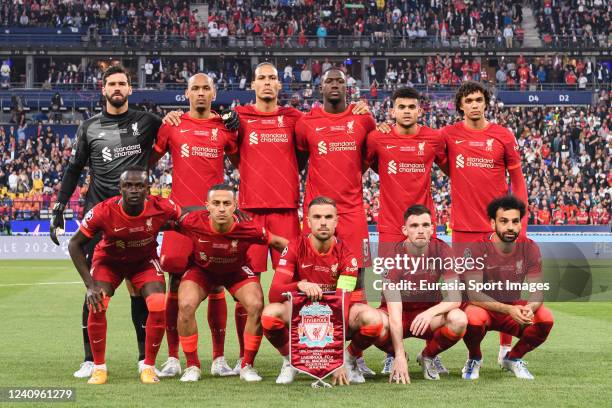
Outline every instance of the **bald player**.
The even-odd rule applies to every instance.
[[[170,198],[180,207],[205,206],[207,191],[214,185],[224,182],[224,154],[235,154],[237,149],[236,133],[226,129],[220,116],[210,108],[216,96],[216,90],[212,79],[205,74],[199,72],[189,79],[185,95],[190,105],[189,111],[181,115],[181,124],[177,127],[165,124],[160,128],[151,164],[155,162],[168,151],[171,155],[173,166],[173,183]],[[188,266],[188,259],[193,250],[193,245],[191,239],[173,231],[166,231],[164,235],[160,259],[163,270],[169,273],[170,279],[166,310],[166,328],[169,356],[160,373],[160,377],[172,377],[181,373],[179,358],[179,338],[177,330],[178,304],[178,288],[182,277]],[[229,367],[224,357],[224,346],[227,315],[227,308],[223,286],[211,290],[208,299],[208,320],[212,336],[213,361],[210,374],[220,376],[235,375],[234,371]]]

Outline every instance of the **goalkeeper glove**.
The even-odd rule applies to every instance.
[[[230,109],[227,109],[222,112],[221,113],[221,117],[223,121],[226,128],[231,131],[235,131],[238,130],[240,124],[238,115],[235,111]]]
[[[64,233],[65,227],[64,212],[66,205],[58,202],[54,206],[52,212],[52,216],[50,222],[50,238],[56,245],[60,245],[57,235]]]

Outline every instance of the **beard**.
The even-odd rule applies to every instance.
[[[204,106],[196,106],[195,109],[197,113],[198,111],[198,114],[202,114],[206,112],[207,108]]]
[[[512,234],[513,235],[505,234],[503,233],[498,230],[496,230],[496,234],[501,241],[505,243],[511,243],[515,242],[518,237],[518,233]]]
[[[127,102],[127,97],[123,97],[123,95],[122,94],[120,99],[114,98],[106,93],[105,98],[114,108],[120,108],[124,106]]]

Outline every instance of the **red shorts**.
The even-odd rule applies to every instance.
[[[188,266],[189,258],[193,251],[193,243],[190,238],[175,231],[165,231],[164,234],[160,254],[160,263],[163,270],[168,273],[179,274],[184,273]]]
[[[359,268],[371,266],[371,258],[368,227],[364,211],[339,214],[338,223],[335,233],[336,237],[347,245],[351,252],[357,259]],[[304,233],[309,233],[310,229],[306,220],[304,222]],[[304,214],[308,214],[307,209],[305,209]]]
[[[140,290],[146,283],[157,282],[165,284],[165,280],[162,269],[157,258],[151,259],[147,261],[136,263],[116,263],[105,261],[99,258],[94,258],[91,270],[91,274],[94,281],[100,281],[110,283],[115,290],[125,278],[133,284],[136,289]]]
[[[429,340],[433,337],[433,333],[430,327],[426,329],[425,333],[419,336],[414,336],[410,331],[410,327],[413,321],[417,316],[428,308],[420,308],[418,309],[411,309],[402,311],[402,316],[403,338],[415,337],[420,339]],[[378,308],[382,311],[388,315],[388,311],[385,303]],[[391,342],[390,335],[388,341]]]
[[[182,278],[182,282],[187,281],[192,281],[199,285],[206,293],[214,292],[217,287],[222,286],[228,290],[232,296],[243,286],[252,282],[259,282],[258,276],[247,266],[232,271],[228,271],[222,274],[213,274],[193,264],[185,273]]]
[[[452,235],[452,249],[455,256],[460,257],[469,257],[474,252],[471,248],[474,244],[485,239],[489,237],[492,232],[471,232],[457,231],[453,230]]]
[[[478,326],[484,326],[486,331],[497,331],[511,335],[519,338],[524,328],[509,315],[490,311],[475,305],[468,305],[464,310],[467,316],[469,325]],[[533,323],[546,322],[553,322],[553,317],[551,312],[542,304],[534,314]],[[529,302],[525,300],[520,300],[512,303],[516,305],[525,305]]]
[[[253,209],[249,210],[242,210],[246,213],[257,223],[272,233],[276,235],[290,240],[300,235],[300,228],[297,209]],[[274,250],[269,250],[268,245],[251,245],[248,250],[247,255],[254,272],[259,273],[267,271],[268,252],[270,251],[274,269],[277,265],[280,258],[280,253]]]

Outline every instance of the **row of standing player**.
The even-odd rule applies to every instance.
[[[443,135],[416,124],[420,111],[417,97],[408,94],[399,100],[394,97],[396,125],[390,133],[374,133],[366,140],[366,135],[375,129],[371,115],[356,115],[346,106],[344,73],[338,70],[327,71],[323,84],[324,106],[305,116],[290,108],[277,107],[277,97],[280,87],[276,70],[270,63],[257,68],[253,84],[256,94],[256,105],[237,108],[240,126],[236,144],[238,153],[236,157],[241,176],[240,207],[271,230],[287,231],[286,236],[295,236],[299,230],[297,218],[298,164],[303,162],[302,152],[311,151],[305,202],[317,195],[327,195],[337,200],[341,223],[336,234],[347,241],[358,257],[361,265],[368,254],[367,229],[362,208],[361,175],[366,157],[375,169],[377,164],[387,167],[381,171],[381,242],[398,232],[386,227],[395,224],[384,220],[398,217],[394,207],[412,203],[422,203],[430,207],[429,177],[434,157],[442,165],[454,161],[449,171],[455,185],[465,184],[461,191],[469,191],[470,195],[457,193],[458,187],[453,189],[455,237],[466,232],[476,232],[478,236],[491,229],[479,219],[457,216],[463,202],[469,210],[481,206],[489,196],[497,196],[506,191],[505,170],[509,171],[516,195],[525,190],[514,139],[508,131],[486,121],[484,114],[489,94],[475,83],[459,91],[460,104],[466,112],[464,121],[445,130]],[[215,89],[205,75],[195,75],[186,92],[190,102],[190,112],[180,118],[197,129],[174,128],[166,131],[174,137],[164,139],[161,131],[154,150],[170,149],[176,172],[181,161],[186,169],[183,175],[174,174],[173,196],[179,194],[179,183],[183,182],[183,192],[198,202],[184,204],[201,204],[205,184],[212,185],[211,178],[222,179],[222,152],[236,153],[229,139],[223,144],[225,129],[210,108]],[[87,122],[81,127],[77,144],[67,175],[78,173],[88,161],[93,170],[93,184],[112,172],[95,171],[96,163],[101,167],[118,158],[131,159],[132,164],[140,164],[152,142],[151,130],[135,151],[145,154],[126,155],[122,133],[132,133],[132,137],[144,136],[137,118],[124,119],[133,112],[127,109],[127,97],[131,91],[128,81],[108,81],[109,75],[105,79],[104,91],[109,103],[99,122],[116,123],[117,146],[101,146],[99,129]],[[492,156],[484,166],[471,166],[483,162],[469,158],[458,150],[462,146]],[[266,269],[267,250],[257,247],[251,257],[255,271]],[[62,200],[60,196],[53,227],[61,226],[59,214],[68,199]],[[70,193],[71,177],[64,178],[61,189]],[[224,301],[220,299],[221,312],[212,314],[223,318]],[[418,163],[406,162],[407,156],[416,156]],[[386,156],[394,153],[400,156],[385,161]],[[178,141],[190,135],[192,143]],[[449,160],[444,160],[444,145],[446,145]],[[91,205],[99,197],[87,196]],[[484,191],[481,185],[485,185],[496,191]],[[168,306],[172,304],[174,296],[168,295]],[[239,313],[238,322],[244,321],[244,313]],[[173,339],[172,328],[170,323],[169,339]],[[201,83],[191,91],[196,79]],[[108,183],[105,191],[114,192]],[[127,77],[120,72],[109,74]],[[278,257],[273,254],[273,262],[277,263]],[[223,335],[224,329],[215,332]]]

